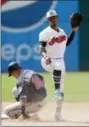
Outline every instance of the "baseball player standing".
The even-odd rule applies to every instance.
[[[75,33],[78,29],[78,26],[72,26],[72,31],[69,37],[68,38],[64,30],[60,28],[57,26],[58,20],[58,15],[56,11],[55,10],[51,10],[47,12],[46,17],[48,21],[49,25],[49,26],[40,32],[39,37],[40,46],[41,62],[42,66],[46,71],[51,72],[52,72],[53,78],[55,89],[56,105],[56,110],[55,117],[56,121],[60,121],[62,120],[61,113],[63,100],[64,94],[63,92],[64,88],[64,80],[65,72],[64,55],[66,47],[67,46],[70,44],[73,39],[75,35]]]
[[[17,118],[22,115],[23,118],[28,118],[30,117],[29,114],[33,114],[37,112],[43,107],[45,103],[44,102],[47,95],[46,90],[44,84],[45,86],[45,83],[43,77],[35,72],[31,70],[22,70],[22,68],[19,64],[15,62],[11,62],[8,66],[8,69],[9,77],[12,76],[17,79],[17,81],[16,85],[13,89],[12,92],[15,97],[15,98],[17,101],[17,102],[6,107],[5,112],[5,113],[8,117],[14,119],[12,118]]]

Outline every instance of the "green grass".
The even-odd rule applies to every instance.
[[[65,82],[64,93],[65,95],[64,100],[67,101],[89,101],[89,72],[67,72],[65,78]],[[13,95],[12,94],[12,89],[15,85],[15,81],[16,83],[15,79],[8,78],[7,74],[2,74],[2,101],[13,101],[14,99]],[[48,94],[48,100],[53,101],[54,99],[54,87],[51,74],[49,73],[41,73],[44,77],[46,82],[46,86]]]

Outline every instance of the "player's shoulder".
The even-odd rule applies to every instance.
[[[49,30],[49,26],[47,27],[40,32],[39,34],[40,36],[43,35],[47,34],[47,33]]]
[[[29,69],[25,69],[24,71],[23,69],[23,75],[27,75],[26,74],[28,75],[31,74],[36,73],[35,71]]]

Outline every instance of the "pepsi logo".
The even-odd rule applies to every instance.
[[[57,1],[42,1],[38,0],[30,1],[16,1],[2,0],[1,6],[2,4],[2,8],[1,11],[2,9],[1,15],[2,17],[1,22],[2,26],[2,30],[10,32],[24,32],[32,30],[36,28],[37,28],[43,24],[46,20],[45,16],[48,10],[53,9],[55,9],[55,7],[57,3]]]

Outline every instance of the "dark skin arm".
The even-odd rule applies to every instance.
[[[48,57],[47,57],[46,53],[47,53],[45,48],[47,44],[47,42],[41,41],[40,44],[40,53],[42,57],[44,57],[46,65],[50,64],[51,63],[51,59]]]
[[[47,42],[41,41],[40,44],[40,48],[39,46],[40,50],[40,55],[44,57],[44,56],[46,53],[46,49],[45,49]]]
[[[69,46],[74,38],[75,37],[75,33],[78,31],[78,27],[74,28],[72,28],[72,31],[69,37],[68,38],[66,45],[67,46]]]

